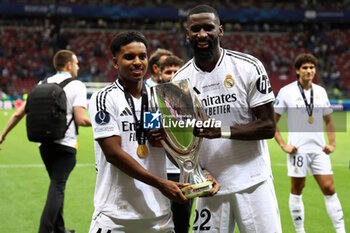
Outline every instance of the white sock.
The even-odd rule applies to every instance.
[[[336,193],[332,195],[328,195],[324,196],[325,200],[325,203],[328,214],[335,228],[337,233],[345,233],[345,230],[344,217],[340,201],[339,200]]]
[[[298,195],[290,194],[289,201],[289,207],[292,219],[297,233],[305,233],[304,226],[304,207],[302,199],[302,195]]]

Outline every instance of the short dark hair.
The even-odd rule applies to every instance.
[[[207,13],[213,13],[215,16],[219,21],[220,23],[220,19],[217,10],[212,7],[208,5],[199,5],[195,7],[190,10],[187,17],[188,20],[189,16],[194,15],[192,14]]]
[[[172,56],[167,57],[164,61],[160,63],[160,70],[162,71],[166,68],[164,67],[173,66],[179,66],[179,67],[183,66],[184,62],[183,60],[178,57],[174,55],[170,55]]]
[[[149,59],[149,69],[152,75],[154,75],[154,71],[152,67],[155,64],[159,65],[159,61],[161,57],[165,55],[167,56],[171,56],[173,53],[170,51],[165,49],[159,48],[154,52],[152,53]]]
[[[53,60],[53,64],[57,72],[58,71],[62,71],[65,66],[68,62],[72,62],[73,60],[73,55],[75,55],[72,51],[68,50],[59,50],[54,56]]]
[[[316,66],[318,61],[317,58],[310,53],[301,53],[303,54],[299,54],[296,58],[294,63],[294,67],[297,69],[298,69],[305,63],[311,63],[315,65]]]
[[[116,35],[112,40],[110,45],[110,49],[112,53],[113,57],[114,56],[120,51],[121,47],[133,42],[139,42],[143,43],[146,47],[147,50],[148,48],[148,43],[145,37],[142,33],[135,31],[129,31],[127,32],[121,32]]]

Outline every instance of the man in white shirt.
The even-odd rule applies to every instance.
[[[199,158],[202,168],[210,172],[222,186],[217,195],[209,198],[198,198],[196,208],[196,215],[193,232],[212,232],[229,233],[234,232],[236,222],[241,232],[258,232],[262,233],[281,232],[280,217],[269,165],[263,157],[269,155],[265,139],[273,137],[275,130],[275,124],[273,106],[274,96],[265,69],[259,60],[249,55],[220,48],[219,39],[223,34],[223,29],[216,10],[206,5],[201,5],[190,10],[187,20],[186,33],[195,57],[189,61],[174,75],[172,80],[188,79],[201,100],[206,115],[222,122],[222,128],[195,128],[195,136],[205,137],[200,151]]]
[[[53,232],[62,233],[69,232],[73,233],[75,230],[66,231],[63,216],[63,209],[65,186],[68,178],[76,163],[77,137],[77,126],[91,126],[90,120],[86,115],[87,94],[85,85],[80,80],[74,80],[65,85],[63,89],[67,98],[67,125],[74,116],[74,121],[68,126],[63,139],[50,142],[44,142],[39,145],[40,153],[50,178],[50,184],[44,209],[42,213],[39,230],[39,233],[49,233]],[[77,78],[79,68],[77,56],[72,51],[66,50],[60,50],[55,55],[53,61],[57,73],[47,79],[47,83],[60,83],[70,78]],[[17,124],[21,120],[25,114],[26,102],[12,115],[0,137],[0,144],[5,140],[6,136]]]
[[[328,214],[332,221],[337,233],[344,233],[345,229],[342,208],[334,188],[333,179],[333,173],[331,163],[329,156],[334,150],[335,146],[335,140],[334,127],[331,116],[332,111],[327,94],[324,88],[318,85],[311,83],[316,74],[317,59],[311,54],[300,54],[296,59],[294,65],[298,80],[291,83],[282,88],[279,92],[275,102],[275,115],[277,123],[283,113],[287,113],[288,135],[288,144],[286,144],[281,135],[278,128],[275,134],[275,138],[283,151],[287,153],[287,158],[288,174],[291,178],[291,191],[289,199],[289,207],[293,222],[297,233],[304,233],[304,207],[302,199],[302,191],[305,185],[305,180],[308,170],[315,178],[321,189],[325,197],[325,203]],[[325,123],[329,144],[325,143],[323,127],[323,120]]]

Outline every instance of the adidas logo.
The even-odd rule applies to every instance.
[[[121,116],[132,116],[132,113],[130,109],[126,107],[125,108],[120,115]]]
[[[294,221],[302,221],[302,220],[301,216],[299,216],[295,218]]]

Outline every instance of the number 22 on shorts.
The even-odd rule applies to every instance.
[[[201,209],[200,211],[196,209],[195,212],[195,216],[193,226],[193,232],[199,232],[206,231],[210,231],[211,227],[208,223],[210,221],[211,217],[211,213],[208,209],[204,208],[205,209]]]

